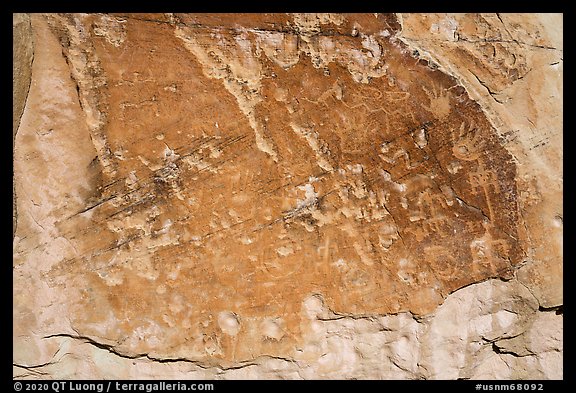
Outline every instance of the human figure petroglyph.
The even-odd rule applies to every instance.
[[[147,108],[122,111],[119,118],[111,116],[106,132],[111,148],[124,154],[113,156],[120,174],[137,173],[139,186],[149,172],[159,185],[141,189],[156,193],[150,203],[134,205],[117,216],[131,219],[130,227],[120,232],[99,225],[119,209],[114,199],[90,210],[94,217],[88,224],[75,217],[74,226],[88,226],[91,232],[79,233],[72,239],[85,257],[68,259],[51,277],[58,277],[70,269],[80,272],[81,288],[90,286],[103,303],[136,293],[143,299],[111,307],[114,319],[131,322],[135,304],[167,303],[173,294],[179,294],[189,306],[191,326],[218,312],[226,300],[246,322],[282,317],[286,334],[278,347],[242,336],[237,347],[222,334],[221,351],[206,332],[209,351],[221,361],[248,361],[264,354],[289,357],[301,335],[299,304],[312,292],[324,295],[328,308],[342,314],[383,315],[401,310],[422,314],[431,312],[447,293],[503,270],[507,257],[517,264],[519,245],[502,234],[504,229],[515,236],[516,221],[500,212],[516,210],[514,162],[506,173],[501,169],[509,156],[481,111],[463,92],[458,98],[447,86],[458,81],[420,64],[403,51],[403,44],[374,38],[382,48],[382,62],[389,73],[378,78],[364,67],[346,67],[352,46],[358,56],[369,56],[356,39],[329,29],[318,40],[341,45],[342,59],[327,58],[318,70],[310,63],[309,44],[299,46],[299,34],[273,31],[284,23],[276,20],[270,33],[245,28],[239,19],[225,29],[204,23],[197,16],[199,25],[182,22],[166,31],[175,41],[157,38],[164,25],[130,20],[131,40],[140,40],[140,31],[148,38],[126,48],[128,58],[143,59],[139,53],[157,49],[156,66],[148,71],[136,61],[126,64],[96,44],[109,76],[137,71],[160,84],[160,118]],[[111,78],[106,91],[112,106],[156,94],[157,87],[117,86]],[[176,348],[190,351],[187,331],[174,331],[173,337],[160,336],[152,349]],[[70,322],[84,334],[94,336],[104,321],[99,317],[87,322],[82,314]],[[482,214],[457,202],[461,199],[485,210],[492,221],[491,240],[483,239]],[[164,168],[154,171],[148,166],[158,162],[157,140],[171,146]],[[128,194],[133,183],[108,175],[104,182],[118,181],[113,193]],[[92,275],[94,260],[106,261],[117,252],[116,265],[99,269],[102,276]],[[125,350],[130,354],[146,353],[150,335]],[[149,309],[135,310],[161,325],[165,314]],[[202,362],[209,358],[202,345],[197,352],[186,352],[186,359]],[[160,273],[158,294],[147,291],[156,268]],[[472,263],[470,244],[473,240],[478,273],[473,276],[467,269]],[[141,121],[137,140],[124,130]],[[131,268],[145,254],[152,255],[149,265],[143,263]],[[495,268],[482,258],[489,246]],[[159,209],[158,218],[149,219],[153,207]],[[169,264],[180,266],[178,279]],[[396,261],[407,259],[414,265],[403,266]],[[358,70],[371,79],[357,80]],[[498,176],[483,173],[498,167]],[[131,161],[132,150],[143,162]],[[176,128],[170,124],[176,116],[181,121]],[[91,305],[83,299],[79,305],[85,308]],[[251,332],[247,323],[240,334]],[[268,337],[278,337],[273,327]],[[490,208],[483,202],[490,194]],[[497,186],[507,193],[494,193]],[[173,321],[181,317],[167,313]],[[213,145],[212,138],[223,138]]]
[[[494,207],[491,198],[491,194],[496,194],[500,192],[500,188],[497,176],[495,172],[486,169],[482,160],[479,160],[477,168],[473,171],[469,173],[469,183],[472,188],[472,193],[476,195],[481,195],[485,198],[488,209],[488,217],[491,221],[495,217],[494,212]]]
[[[492,235],[493,227],[490,221],[485,220],[481,223],[484,229],[484,234],[482,237],[474,239],[470,244],[470,251],[472,256],[474,269],[476,271],[488,268],[491,274],[497,274],[499,270],[510,265],[510,254],[511,248],[509,242],[501,238],[496,238]]]
[[[407,219],[411,224],[406,227],[406,231],[412,233],[419,242],[429,236],[439,234],[450,229],[449,203],[451,200],[443,189],[444,185],[439,189],[437,184],[430,176],[421,174],[416,174],[407,179],[406,184],[400,195],[404,197],[407,211]]]
[[[498,177],[496,173],[486,168],[485,161],[482,157],[486,147],[486,142],[481,136],[480,131],[472,120],[467,127],[465,122],[462,123],[458,133],[453,131],[452,136],[455,141],[453,148],[453,152],[456,157],[465,161],[477,161],[477,165],[475,169],[468,173],[468,181],[471,187],[471,192],[473,195],[482,196],[486,202],[488,210],[487,217],[491,220],[495,218],[494,204],[491,196],[498,194],[501,190]]]
[[[408,230],[412,232],[416,237],[419,242],[429,236],[434,236],[446,232],[450,229],[450,218],[445,214],[447,206],[443,195],[431,192],[430,189],[427,189],[420,193],[416,200],[416,209],[409,209],[409,220],[414,223]],[[413,205],[409,201],[409,206]]]

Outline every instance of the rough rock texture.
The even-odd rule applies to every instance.
[[[34,54],[30,91],[17,136],[14,160],[19,212],[14,248],[14,376],[36,378],[340,378],[429,379],[484,378],[562,378],[562,15],[512,15],[252,14],[248,15],[122,14],[52,14],[31,16],[33,32],[43,43]]]
[[[477,101],[499,133],[507,149],[515,158],[518,172],[516,180],[521,196],[518,201],[528,234],[527,263],[518,273],[518,278],[529,287],[538,299],[542,307],[551,308],[562,305],[562,286],[563,168],[562,164],[563,152],[562,126],[563,16],[558,14],[428,15],[406,14],[402,18],[404,40],[444,66],[447,72],[458,78],[473,99]]]
[[[20,120],[24,109],[31,80],[31,68],[33,57],[33,43],[30,19],[27,14],[15,13],[13,16],[13,147]],[[15,189],[13,182],[13,238],[16,230],[17,215]]]

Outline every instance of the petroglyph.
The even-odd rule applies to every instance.
[[[450,292],[474,282],[507,275],[521,260],[524,252],[518,241],[515,165],[485,116],[457,81],[414,57],[395,37],[399,25],[393,15],[363,16],[265,15],[266,24],[251,17],[221,15],[217,26],[210,15],[171,15],[158,21],[123,15],[46,16],[64,48],[98,155],[99,176],[84,206],[56,223],[60,235],[78,250],[55,261],[46,277],[65,293],[71,326],[83,336],[114,343],[114,350],[127,356],[149,356],[196,361],[204,365],[230,366],[262,356],[280,357],[293,355],[310,323],[302,305],[311,295],[320,295],[331,312],[349,315],[375,315],[409,311],[419,316],[432,312]],[[111,35],[103,35],[102,26],[112,22]],[[104,310],[85,316],[85,308]]]
[[[484,152],[485,142],[480,133],[472,121],[467,128],[465,122],[462,123],[457,134],[455,131],[452,136],[454,143],[452,150],[455,157],[462,160],[471,161],[478,159]]]
[[[429,106],[425,104],[422,106],[428,111],[435,117],[440,120],[445,119],[450,113],[451,109],[450,100],[450,96],[447,89],[445,89],[438,85],[432,83],[432,88],[430,89],[424,85],[422,88],[426,94],[430,102]]]

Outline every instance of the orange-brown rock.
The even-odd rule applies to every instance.
[[[161,359],[226,369],[269,358],[306,363],[332,353],[313,375],[295,371],[299,377],[338,376],[337,370],[358,363],[358,349],[333,341],[321,321],[366,319],[365,332],[398,323],[384,322],[393,315],[412,334],[424,335],[429,345],[442,345],[446,324],[430,322],[429,328],[419,327],[455,290],[493,278],[511,280],[510,284],[494,282],[463,297],[462,303],[502,295],[512,311],[491,308],[492,331],[488,334],[483,314],[473,314],[480,326],[467,336],[491,342],[530,335],[539,305],[558,307],[558,296],[545,305],[529,288],[541,288],[541,276],[528,272],[519,282],[515,273],[533,257],[533,222],[523,214],[526,188],[516,154],[512,154],[490,108],[470,90],[468,82],[441,66],[442,60],[421,52],[402,35],[428,28],[426,17],[373,14],[135,14],[49,14],[32,16],[32,28],[45,44],[36,49],[30,94],[16,142],[15,160],[20,214],[15,243],[15,336],[15,363],[48,362],[49,354],[69,338],[95,344],[123,357],[150,360]],[[456,362],[447,372],[434,369],[443,356],[421,350],[422,362],[408,355],[415,344],[398,336],[390,359],[407,374],[383,373],[376,377],[486,377],[486,371]],[[515,50],[494,46],[500,59],[473,75],[489,92],[512,85],[529,73],[527,61],[508,62]],[[436,30],[466,33],[475,19],[463,16],[458,22],[438,17]],[[458,66],[473,70],[478,53],[456,47],[452,56],[463,61]],[[501,346],[530,352],[532,343],[521,338]],[[40,337],[26,329],[42,325]],[[28,294],[25,282],[33,282],[34,294]],[[351,368],[346,375],[368,376]]]

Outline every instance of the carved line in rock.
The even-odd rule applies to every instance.
[[[311,55],[312,67],[301,61],[293,64],[310,83],[310,89],[298,91],[289,73],[272,82],[280,91],[275,102],[263,97],[271,83],[263,78],[263,58],[252,53],[260,44],[270,61],[261,33],[209,37],[180,26],[165,29],[179,40],[199,64],[204,77],[219,81],[232,96],[254,133],[256,147],[272,159],[273,165],[258,157],[257,166],[272,165],[264,175],[243,162],[253,155],[246,131],[219,139],[214,136],[193,139],[195,146],[174,146],[167,131],[162,134],[162,161],[153,165],[151,153],[137,156],[148,172],[145,177],[137,176],[127,160],[109,153],[115,141],[106,132],[131,120],[131,114],[120,120],[102,114],[103,122],[90,122],[96,135],[102,134],[99,157],[109,169],[101,198],[61,224],[63,235],[72,239],[81,253],[50,272],[55,279],[75,271],[88,279],[94,294],[82,293],[78,305],[98,301],[113,310],[110,331],[98,334],[117,336],[126,352],[177,348],[187,359],[213,357],[238,361],[255,356],[239,337],[224,334],[213,318],[221,312],[233,312],[249,327],[273,316],[286,319],[286,336],[274,350],[264,341],[255,351],[289,351],[297,345],[301,331],[300,300],[312,291],[324,294],[331,309],[352,314],[398,312],[406,308],[429,313],[448,293],[475,280],[501,275],[517,262],[517,251],[497,218],[503,210],[515,210],[514,201],[503,200],[498,191],[514,188],[514,178],[498,169],[506,156],[481,113],[461,95],[455,96],[455,88],[433,80],[441,75],[415,65],[423,77],[408,91],[386,88],[383,76],[401,83],[402,62],[413,58],[381,38],[360,36],[355,42],[373,54],[365,69],[316,47],[313,40],[295,52]],[[268,104],[285,112],[285,129],[297,136],[293,145],[310,152],[316,160],[312,166],[283,159],[288,152],[261,114]],[[113,90],[100,71],[93,81],[80,56],[70,64],[77,71],[81,96],[88,97],[99,89]],[[90,44],[90,29],[82,40],[65,20],[67,34],[72,35],[70,53],[81,53],[80,48],[88,47],[87,62],[102,62],[108,68],[118,67],[113,58],[98,57],[99,46]],[[152,344],[141,343],[118,324],[138,315],[138,333]],[[232,184],[229,199],[211,185],[226,182],[250,184],[239,191]],[[338,64],[326,85],[316,69],[333,62]],[[89,115],[108,107],[104,94],[99,105],[80,99]],[[93,336],[103,319],[90,322],[74,321]],[[151,314],[144,304],[153,304],[163,298],[162,315]],[[158,282],[155,292],[130,293],[141,286]],[[344,116],[333,121],[321,113],[331,107]],[[129,41],[132,29],[145,28],[129,20],[123,28]],[[249,288],[227,284],[233,277],[245,279]],[[192,199],[202,200],[204,211],[189,207]],[[181,331],[192,332],[191,343],[182,342]],[[233,311],[222,309],[224,296],[234,305]],[[92,245],[88,239],[101,235],[102,243]],[[125,41],[110,39],[110,46],[121,47]],[[379,64],[385,51],[390,65]],[[155,332],[166,328],[168,333],[160,339]],[[281,301],[277,296],[293,296],[292,302]],[[247,213],[233,214],[237,204]],[[240,175],[233,174],[235,165],[243,167]],[[247,209],[257,200],[259,209]],[[465,124],[463,117],[478,121]],[[117,171],[129,174],[119,178]],[[185,287],[182,280],[194,283]]]

